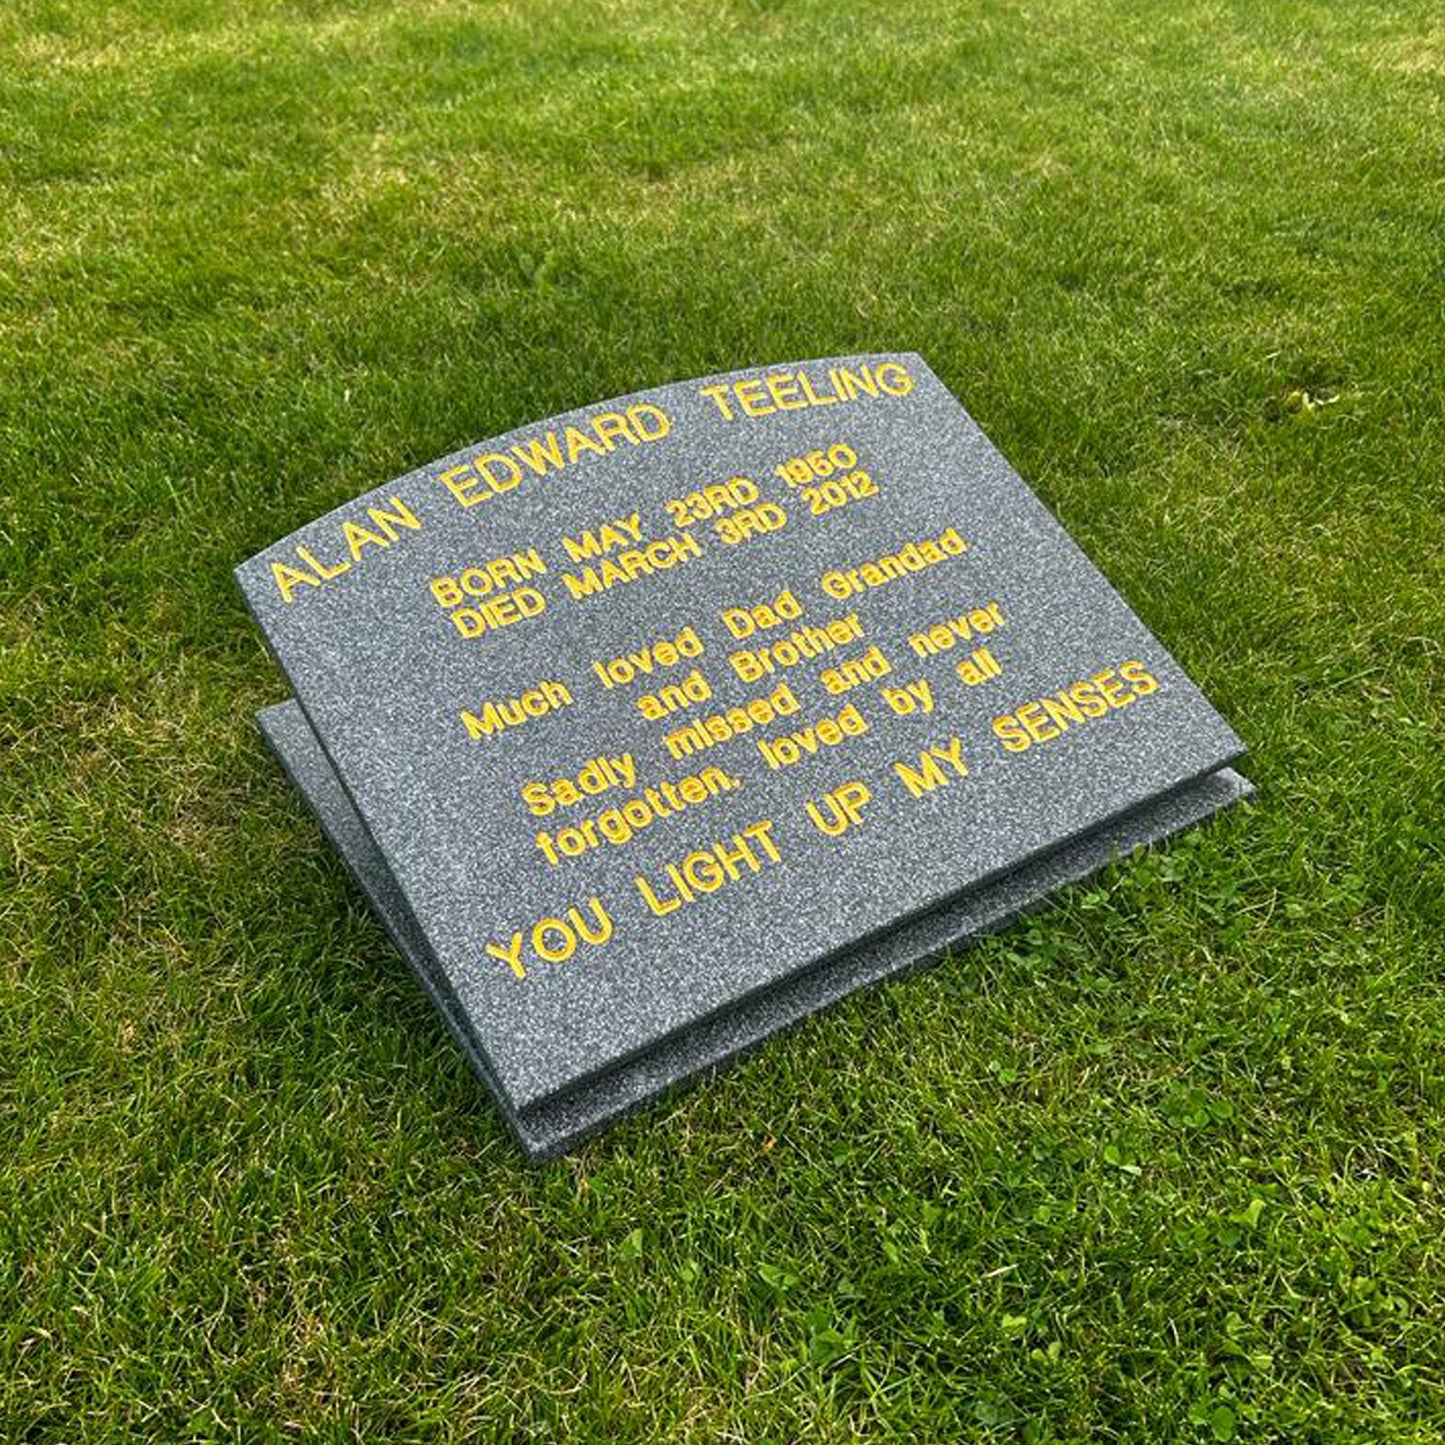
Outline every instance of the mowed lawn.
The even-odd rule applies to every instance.
[[[10,0],[0,11],[0,1430],[4,1441],[1428,1441],[1445,1439],[1445,23],[1438,3],[795,3]],[[531,1169],[262,744],[251,715],[285,693],[231,582],[234,563],[355,493],[472,440],[606,396],[720,369],[885,347],[919,349],[1248,742],[1257,802],[1105,876],[939,969],[862,995],[555,1164]]]

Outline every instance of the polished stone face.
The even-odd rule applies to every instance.
[[[677,385],[584,409],[465,449],[337,509],[237,569],[247,599],[306,714],[273,715],[269,733],[325,820],[358,874],[363,853],[387,898],[373,896],[529,1148],[540,1153],[829,998],[1007,916],[1124,844],[1168,832],[1239,794],[1238,777],[1217,772],[1242,752],[1234,735],[916,355],[891,355],[789,365]],[[872,947],[883,960],[870,970],[846,965]]]

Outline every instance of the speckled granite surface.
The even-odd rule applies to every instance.
[[[531,1151],[548,1152],[659,1089],[857,985],[991,925],[1131,842],[1158,837],[1238,796],[1241,743],[920,360],[911,354],[795,364],[667,387],[522,428],[411,473],[314,522],[237,569],[244,593],[312,728],[309,744],[274,711],[266,729],[341,847]],[[321,766],[354,825],[322,801]]]

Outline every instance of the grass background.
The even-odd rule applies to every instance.
[[[957,3],[550,3],[8,0],[0,20],[0,1302],[0,1436],[9,1441],[1445,1440],[1445,993],[1443,989],[1445,22],[1438,5],[998,0]],[[233,563],[356,492],[469,441],[592,399],[727,367],[888,346],[919,349],[1247,739],[1259,802],[1067,895],[1047,912],[929,974],[857,997],[725,1074],[540,1171],[528,1168],[259,740],[250,715],[284,692],[229,579]]]

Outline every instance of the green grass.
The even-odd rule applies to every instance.
[[[652,1441],[1445,1440],[1445,362],[1445,21],[1437,4],[1050,3],[551,3],[11,0],[0,12],[0,1429],[5,1441]],[[1258,803],[1069,894],[1031,921],[931,973],[857,997],[729,1071],[542,1170],[529,1169],[260,741],[250,715],[284,691],[231,584],[231,565],[352,494],[475,438],[618,392],[750,363],[892,347],[920,349],[1248,741]]]

